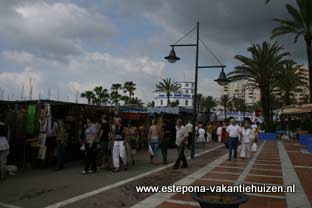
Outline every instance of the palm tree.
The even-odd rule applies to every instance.
[[[131,105],[137,107],[143,107],[144,103],[142,100],[136,97],[134,98],[132,98],[129,103]]]
[[[168,79],[162,79],[162,82],[158,82],[160,83],[156,84],[156,88],[155,92],[162,92],[166,94],[167,100],[167,106],[170,106],[170,94],[173,93],[178,93],[180,90],[180,85],[172,79],[170,78],[166,78]]]
[[[106,107],[108,100],[109,102],[109,94],[107,89],[105,89],[101,86],[96,86],[98,87],[95,87],[93,91],[94,91],[95,96],[94,100],[95,104],[99,105],[103,105],[103,103]]]
[[[250,105],[246,105],[246,111],[249,112],[255,112],[261,110],[261,102],[259,101]]]
[[[286,4],[287,10],[291,18],[287,20],[275,18],[274,21],[278,22],[279,26],[273,29],[271,38],[275,38],[274,37],[286,34],[295,34],[294,41],[296,43],[299,37],[302,36],[304,37],[306,44],[309,72],[309,83],[310,99],[310,103],[312,103],[312,0],[296,0],[297,7],[293,6],[294,5]]]
[[[180,103],[179,100],[177,100],[173,102],[170,102],[170,107],[178,107]]]
[[[94,95],[95,93],[94,103],[98,105],[101,105],[100,96],[102,92],[103,88],[102,86],[97,86],[93,89]]]
[[[155,102],[153,101],[147,103],[147,107],[154,107],[155,106]]]
[[[291,103],[291,97],[295,97],[295,94],[303,91],[302,85],[303,87],[306,80],[307,80],[301,70],[302,65],[297,65],[293,64],[287,64],[278,72],[278,76],[274,91],[279,93],[280,97],[282,97],[285,105],[290,105]]]
[[[219,104],[223,107],[224,113],[224,119],[228,118],[227,117],[227,109],[231,104],[232,100],[230,96],[226,94],[227,95],[223,95],[220,97]]]
[[[134,92],[136,89],[136,84],[134,82],[130,81],[126,82],[125,82],[123,86],[124,92],[124,93],[128,93],[128,99],[125,100],[127,101],[126,104],[127,104],[128,101],[131,101],[133,94],[134,96]]]
[[[212,109],[215,109],[213,108],[217,107],[218,103],[217,99],[216,99],[211,96],[206,96],[208,97],[201,97],[200,102],[199,100],[200,107],[199,109],[205,112],[210,113]]]
[[[94,102],[95,94],[94,95],[93,91],[87,91],[89,90],[86,91],[80,94],[82,95],[79,95],[83,98],[86,98],[88,100],[88,104],[90,104]]]
[[[201,103],[204,98],[204,96],[200,93],[198,93],[197,96],[197,110],[200,111],[202,110],[201,106],[202,108]]]
[[[108,103],[110,99],[110,95],[108,91],[108,89],[103,89],[102,93],[100,95],[101,104],[104,104],[104,106],[107,106],[107,102]]]
[[[110,98],[113,103],[117,106],[118,105],[120,100],[121,100],[122,96],[119,91],[122,89],[122,85],[118,83],[114,83],[116,84],[112,84],[111,89]]]
[[[256,87],[260,89],[261,101],[261,107],[262,107],[265,124],[267,131],[271,126],[272,119],[270,116],[270,111],[271,107],[270,98],[272,86],[277,79],[278,75],[277,71],[281,70],[284,65],[288,63],[292,63],[293,62],[285,58],[290,53],[286,52],[283,52],[283,48],[276,42],[274,44],[270,44],[266,42],[261,43],[263,44],[254,44],[247,49],[251,53],[251,57],[247,57],[242,55],[236,55],[235,59],[239,60],[243,64],[236,67],[234,71],[228,74],[229,78],[233,81],[242,80],[248,80],[248,87]]]
[[[106,107],[108,100],[109,102],[109,94],[107,89],[105,89],[101,86],[96,86],[98,87],[95,87],[93,91],[94,91],[96,98],[95,97],[96,101],[97,106],[98,105],[103,105],[103,103]]]
[[[244,112],[246,111],[246,107],[245,100],[242,98],[238,97],[234,97],[232,100],[233,110],[236,111]]]

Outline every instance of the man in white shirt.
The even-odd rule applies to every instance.
[[[192,144],[193,134],[192,136],[193,126],[189,120],[188,122],[185,127],[186,127],[186,128],[188,135],[188,149],[190,149]]]
[[[228,134],[228,138],[229,152],[229,160],[232,160],[232,152],[234,149],[234,158],[237,158],[237,150],[239,142],[240,128],[238,124],[237,126],[235,119],[231,119],[230,123],[231,123],[227,128],[226,130]]]
[[[180,119],[178,119],[176,125],[176,143],[178,151],[178,157],[174,165],[173,169],[177,169],[181,166],[180,165],[181,160],[183,163],[181,167],[182,168],[186,168],[188,167],[186,158],[184,152],[184,148],[186,140],[188,136],[188,133],[185,126],[182,125],[182,120]]]

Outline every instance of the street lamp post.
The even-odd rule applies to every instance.
[[[193,127],[193,134],[191,150],[191,158],[194,159],[195,151],[195,140],[196,136],[195,132],[195,128],[197,121],[197,112],[198,104],[197,106],[198,99],[197,101],[198,75],[198,69],[207,68],[222,68],[222,70],[218,78],[218,79],[215,80],[219,85],[224,86],[228,84],[229,82],[224,72],[225,65],[204,66],[199,66],[198,64],[199,50],[199,22],[197,22],[196,31],[196,43],[194,44],[173,44],[169,46],[171,46],[171,50],[168,56],[164,58],[167,59],[169,63],[174,63],[180,59],[181,58],[177,57],[174,49],[176,47],[194,47],[196,48],[195,67],[195,84],[194,88],[193,105],[193,117],[192,121]]]

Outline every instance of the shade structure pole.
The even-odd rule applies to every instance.
[[[197,101],[198,93],[197,95],[198,81],[198,71],[199,47],[199,22],[197,22],[197,26],[196,31],[197,29],[196,42],[196,52],[195,69],[195,82],[193,100],[193,133],[192,135],[193,137],[191,141],[192,141],[191,150],[191,159],[194,159],[195,153],[195,142],[196,136],[195,127],[197,123],[197,105],[198,99]]]

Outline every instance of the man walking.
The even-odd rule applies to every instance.
[[[178,119],[176,125],[176,143],[178,151],[178,157],[174,165],[173,169],[177,169],[181,166],[180,165],[181,160],[183,163],[181,167],[182,168],[186,168],[188,167],[186,158],[184,153],[185,143],[188,136],[188,133],[185,126],[182,125],[182,120],[180,119]]]
[[[234,158],[237,158],[237,150],[239,142],[240,127],[236,123],[235,119],[231,119],[230,121],[230,125],[228,126],[226,130],[228,135],[229,154],[229,159],[231,162],[232,158],[232,152],[234,149]]]
[[[192,143],[193,136],[192,132],[193,130],[193,126],[189,120],[188,122],[185,127],[186,127],[186,128],[188,135],[188,149],[190,150]]]

